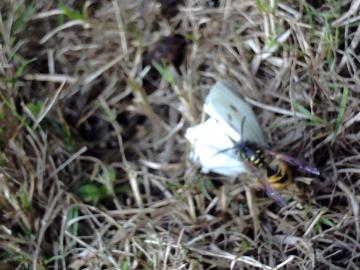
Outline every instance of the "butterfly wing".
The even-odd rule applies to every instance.
[[[261,146],[267,146],[264,134],[250,105],[231,88],[224,82],[220,81],[213,86],[206,98],[204,108],[207,113],[224,125],[224,131],[234,142],[245,141],[251,141]],[[242,134],[244,138],[240,138]]]
[[[208,120],[201,124],[187,129],[185,136],[191,143],[192,147],[190,155],[190,159],[194,162],[200,164],[203,172],[207,173],[210,171],[227,176],[234,176],[247,172],[245,164],[239,159],[233,146],[233,143],[229,137],[224,134],[223,128],[215,118],[209,118]]]

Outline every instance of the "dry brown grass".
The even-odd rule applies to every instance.
[[[162,1],[64,1],[64,6],[56,1],[44,1],[2,0],[0,4],[1,55],[0,138],[1,147],[0,188],[0,269],[310,269],[359,269],[360,261],[360,181],[359,42],[359,0],[327,1],[229,1],[176,1],[168,6]],[[274,148],[315,163],[321,169],[322,177],[309,179],[313,182],[302,195],[289,199],[289,204],[281,210],[260,192],[255,195],[240,178],[230,181],[216,175],[202,175],[186,160],[190,147],[183,136],[186,128],[201,121],[203,100],[210,87],[219,79],[232,80],[255,108],[261,124]],[[164,36],[183,35],[185,39],[176,39],[170,47],[158,43]],[[150,65],[157,62],[164,70],[163,79]]]

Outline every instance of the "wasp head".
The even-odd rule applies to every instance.
[[[261,147],[260,147],[255,143],[247,141],[243,142],[240,142],[236,147],[240,157],[243,160],[251,163],[257,167],[264,167],[265,163],[265,157],[264,152]]]

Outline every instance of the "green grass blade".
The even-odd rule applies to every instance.
[[[65,13],[63,14],[69,18],[69,19],[74,20],[85,20],[86,18],[83,13],[76,10],[72,9],[64,4],[65,3],[60,3],[59,5],[59,9],[60,9]]]
[[[325,121],[318,117],[314,115],[314,114],[299,103],[295,101],[294,100],[293,106],[294,104],[294,109],[298,112],[308,117],[309,119],[309,124],[314,125],[325,124]]]
[[[334,142],[336,137],[337,137],[341,130],[341,125],[344,119],[345,113],[346,110],[349,97],[349,90],[348,88],[344,88],[340,104],[339,112],[337,118],[335,122],[334,136],[333,141]]]
[[[155,68],[167,82],[172,83],[174,83],[174,78],[170,70],[165,64],[161,64],[154,62],[152,63]]]

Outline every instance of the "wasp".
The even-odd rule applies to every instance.
[[[255,115],[250,106],[242,96],[236,94],[237,91],[231,88],[225,83],[219,82],[213,86],[206,98],[204,109],[209,115],[213,125],[223,129],[218,135],[219,142],[214,143],[214,149],[221,145],[229,145],[231,148],[217,149],[219,151],[214,155],[230,151],[228,155],[230,163],[229,168],[228,174],[232,175],[234,171],[230,168],[235,162],[231,161],[238,159],[244,163],[241,166],[241,174],[245,169],[251,174],[264,186],[267,194],[281,205],[285,205],[284,200],[278,192],[279,190],[288,188],[293,181],[293,167],[318,176],[320,173],[318,169],[301,160],[282,154],[271,151],[267,146],[266,140],[260,125],[257,120]],[[207,163],[207,158],[203,158],[206,170],[216,169],[216,164],[211,163]],[[198,156],[201,161],[200,153],[205,152],[209,149],[199,147]],[[217,170],[222,174],[226,170]],[[220,165],[227,165],[224,162]],[[205,139],[205,135],[202,135]]]
[[[302,171],[315,175],[320,175],[320,170],[304,161],[287,155],[274,152],[256,144],[256,143],[249,141],[244,141],[235,145],[235,148],[240,158],[246,163],[249,170],[259,181],[265,188],[265,190],[269,197],[273,198],[280,206],[285,206],[285,201],[277,191],[279,190],[286,189],[293,181],[293,173],[291,167],[293,167]]]

